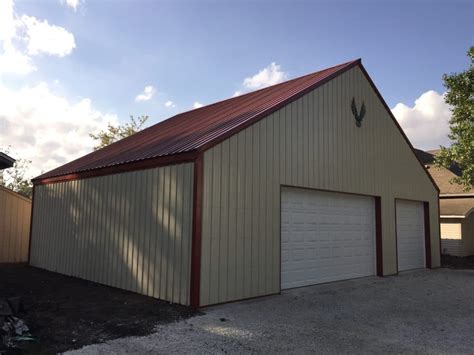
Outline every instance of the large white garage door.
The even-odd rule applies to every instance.
[[[396,200],[396,207],[397,239],[398,267],[399,271],[421,268],[425,268],[425,242],[424,219],[424,210],[422,202],[418,202],[401,200]]]
[[[373,198],[337,193],[285,187],[282,189],[281,204],[281,288],[284,289],[320,283],[366,276],[375,274],[375,204]]]

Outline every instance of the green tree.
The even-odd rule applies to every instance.
[[[452,142],[451,147],[441,147],[441,151],[436,160],[437,165],[443,167],[448,168],[455,163],[461,168],[462,172],[461,176],[454,178],[452,182],[459,183],[463,185],[466,191],[474,187],[474,182],[474,45],[467,53],[470,59],[470,64],[468,69],[459,73],[445,74],[443,76],[444,85],[447,90],[445,97],[446,103],[450,105],[452,114],[450,122],[450,132],[449,137]]]
[[[33,186],[31,180],[27,178],[27,171],[31,163],[31,161],[24,159],[19,159],[14,163],[13,167],[4,170],[0,172],[0,185],[4,186],[26,197],[31,198],[32,196],[32,190]]]
[[[109,123],[107,129],[103,130],[96,134],[89,134],[94,140],[98,141],[98,145],[94,146],[94,150],[97,150],[109,145],[117,141],[134,134],[141,130],[146,122],[150,117],[146,115],[143,115],[136,118],[136,119],[132,116],[130,116],[130,122],[126,123],[122,125],[114,126]]]

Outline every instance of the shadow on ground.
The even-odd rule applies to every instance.
[[[474,269],[474,256],[461,257],[446,255],[442,255],[441,258],[441,266],[445,268],[456,269]]]
[[[152,333],[157,325],[165,324],[193,316],[199,313],[192,309],[130,292],[43,270],[24,265],[0,265],[0,299],[19,296],[23,300],[25,313],[20,316],[26,323],[37,341],[18,342],[19,349],[10,349],[8,353],[24,353],[45,354],[61,352],[122,337],[144,335]]]

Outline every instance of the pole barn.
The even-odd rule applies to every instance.
[[[34,179],[34,197],[30,260],[31,265],[166,300],[196,307],[279,293],[283,289],[373,275],[393,275],[402,270],[440,267],[438,189],[414,153],[413,149],[359,59],[289,81],[177,115],[111,145],[80,158]]]

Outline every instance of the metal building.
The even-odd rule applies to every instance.
[[[440,265],[438,189],[414,153],[411,145],[359,60],[356,60],[260,90],[177,115],[134,135],[35,178],[33,220],[30,261],[32,265],[187,305],[201,306],[278,293],[283,289],[371,275],[393,275],[399,271]]]

